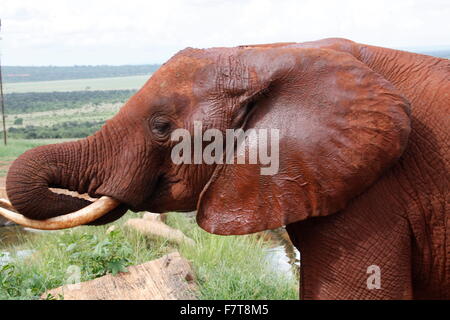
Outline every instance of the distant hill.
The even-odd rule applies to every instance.
[[[450,59],[450,50],[435,50],[431,51],[427,51],[417,52],[419,53],[428,55],[437,57]]]
[[[2,70],[3,82],[8,83],[22,82],[43,81],[60,80],[81,79],[115,77],[142,75],[149,75],[157,70],[161,66],[157,64],[153,64],[151,65],[125,65],[117,66],[101,65],[91,66],[92,65],[77,66],[3,66]]]

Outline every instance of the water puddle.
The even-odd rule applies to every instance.
[[[284,228],[280,228],[274,230],[266,231],[264,238],[271,244],[270,248],[266,249],[266,254],[265,258],[268,263],[271,270],[291,278],[299,280],[300,268],[300,253],[293,245],[289,238],[288,234]]]
[[[28,257],[32,255],[35,251],[36,250],[19,250],[12,254],[8,251],[0,251],[0,267],[13,262],[16,260],[20,260]]]
[[[273,248],[267,249],[266,259],[269,263],[271,270],[276,272],[298,280],[299,276],[300,260],[300,252],[294,247],[294,257],[288,257],[285,246],[279,246]]]
[[[28,235],[41,231],[22,227],[15,225],[11,226],[0,227],[0,267],[6,264],[19,260],[24,259],[32,255],[36,250],[26,249],[18,250],[13,248],[23,243]]]

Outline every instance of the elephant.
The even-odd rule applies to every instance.
[[[158,69],[151,77],[98,132],[81,140],[37,147],[26,152],[16,159],[8,172],[6,185],[9,201],[2,210],[22,223],[34,226],[62,228],[83,224],[100,225],[116,220],[128,210],[160,212],[197,210],[196,220],[199,226],[208,232],[221,235],[242,235],[285,226],[293,243],[301,253],[300,298],[305,299],[450,299],[450,221],[447,207],[449,190],[449,145],[450,63],[447,59],[368,45],[341,38],[331,38],[311,42],[262,44],[202,49],[187,48],[177,53]],[[174,131],[181,129],[193,134],[198,121],[202,124],[202,132],[212,129],[223,134],[230,129],[275,129],[278,133],[279,161],[277,173],[267,175],[261,174],[262,163],[239,163],[234,155],[230,162],[202,163],[174,163],[172,150],[179,141],[172,140]],[[53,192],[48,188],[62,188],[101,199],[96,202]],[[85,212],[97,205],[91,216]],[[245,152],[254,148],[248,143]]]

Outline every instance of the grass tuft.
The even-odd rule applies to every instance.
[[[168,215],[167,224],[179,229],[197,242],[196,246],[181,245],[181,254],[191,261],[198,278],[202,299],[244,300],[253,299],[257,300],[280,299],[298,299],[298,282],[273,270],[265,258],[267,246],[260,237],[255,235],[235,236],[222,236],[210,234],[198,227],[192,219],[180,213],[172,213]]]

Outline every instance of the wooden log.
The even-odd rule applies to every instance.
[[[153,260],[140,265],[128,267],[128,272],[115,275],[108,275],[92,280],[76,284],[67,285],[54,289],[48,291],[40,297],[46,299],[49,294],[57,299],[61,297],[65,300],[192,300],[196,299],[197,291],[197,286],[194,280],[194,274],[188,261],[182,257],[178,252],[173,252],[159,259]]]
[[[144,218],[139,218],[129,219],[124,225],[124,226],[135,230],[147,236],[154,238],[158,238],[158,237],[166,239],[171,242],[178,243],[178,244],[185,243],[189,245],[195,245],[195,241],[184,235],[182,231],[172,228],[164,223],[157,217],[150,215],[152,214],[147,213]]]

